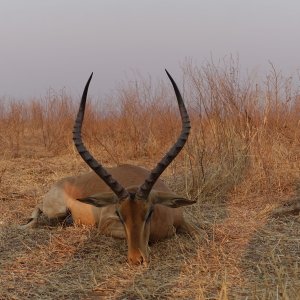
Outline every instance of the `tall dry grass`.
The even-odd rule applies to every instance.
[[[204,199],[212,195],[217,199],[241,182],[246,177],[248,181],[245,189],[262,193],[284,193],[298,177],[299,168],[299,136],[300,96],[297,78],[285,77],[270,62],[270,71],[260,83],[255,76],[241,76],[238,60],[230,58],[223,62],[216,64],[212,62],[200,67],[190,62],[186,62],[183,67],[184,81],[184,94],[192,121],[192,133],[184,150],[167,172],[174,175],[172,181],[176,187],[191,197]],[[180,122],[173,92],[169,83],[153,84],[151,80],[140,78],[122,85],[114,97],[98,103],[89,98],[84,125],[84,139],[92,153],[104,163],[113,164],[136,161],[149,167],[156,163],[175,140],[180,129]],[[2,157],[28,157],[53,156],[74,153],[72,138],[72,128],[79,100],[71,99],[64,90],[57,92],[50,89],[44,98],[24,102],[0,100],[0,139],[2,147]],[[175,176],[179,173],[185,176]]]
[[[186,169],[185,193],[195,197],[219,193],[239,183],[246,170],[251,179],[249,189],[274,191],[285,187],[298,172],[300,96],[297,82],[291,77],[285,78],[270,62],[270,71],[262,82],[257,82],[257,78],[241,77],[238,61],[231,58],[219,64],[208,63],[201,68],[190,62],[185,63],[183,70],[185,86],[184,93],[192,121],[192,133],[187,146],[171,170],[176,170],[184,158]],[[176,139],[180,124],[173,92],[169,84],[163,83],[153,85],[151,81],[141,78],[123,85],[114,98],[100,103],[89,101],[84,124],[84,136],[87,144],[93,153],[104,163],[116,164],[128,161],[156,162]],[[24,102],[0,100],[0,139],[2,147],[2,157],[32,157],[44,155],[52,156],[74,152],[71,135],[79,100],[72,99],[63,90],[58,93],[50,89],[44,98]],[[290,175],[286,176],[287,168]]]
[[[225,65],[219,66],[208,64],[200,69],[190,64],[185,65],[185,72],[191,87],[193,102],[197,104],[195,110],[199,117],[195,120],[197,134],[193,135],[191,142],[196,144],[193,149],[202,153],[195,156],[201,171],[196,177],[205,179],[205,171],[215,164],[223,169],[222,174],[228,174],[230,180],[239,180],[235,178],[246,167],[250,184],[248,188],[263,192],[278,191],[291,183],[297,177],[299,169],[299,141],[300,99],[297,82],[293,82],[291,77],[285,79],[274,66],[270,63],[270,72],[262,83],[258,83],[255,78],[241,79],[238,63],[231,59]],[[228,173],[223,171],[227,169]]]

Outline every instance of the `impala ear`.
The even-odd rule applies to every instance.
[[[116,204],[119,200],[117,196],[112,192],[103,192],[105,193],[101,193],[97,194],[82,198],[76,199],[79,201],[88,204],[98,207],[104,207],[110,205]]]
[[[151,195],[152,200],[153,204],[159,204],[167,206],[173,208],[175,208],[183,206],[191,205],[195,203],[196,203],[196,201],[190,200],[177,195],[169,192],[152,191],[150,195]]]

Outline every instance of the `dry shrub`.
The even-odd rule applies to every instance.
[[[33,100],[28,104],[30,113],[28,125],[28,131],[32,138],[36,137],[36,141],[43,145],[48,150],[52,150],[53,154],[58,154],[61,150],[70,146],[70,128],[72,128],[75,111],[73,103],[69,96],[68,96],[62,91],[61,93],[57,93],[50,89],[46,97],[40,101]]]
[[[197,181],[202,190],[211,183],[214,195],[219,185],[234,186],[240,181],[246,170],[248,190],[254,189],[256,193],[273,193],[284,192],[286,188],[291,188],[299,177],[300,112],[298,90],[295,89],[291,78],[284,79],[271,63],[271,71],[263,85],[259,86],[254,79],[249,78],[243,81],[240,77],[238,62],[230,58],[224,65],[218,66],[211,63],[201,68],[197,67],[190,63],[186,64],[184,70],[190,84],[190,88],[193,108],[193,124],[194,132],[190,140],[188,151],[192,160],[191,164],[194,174],[193,181]]]
[[[13,100],[8,102],[5,99],[0,102],[1,108],[0,106],[1,111],[0,130],[0,140],[4,150],[2,153],[7,156],[7,152],[10,151],[13,157],[19,156],[20,149],[22,145],[22,140],[24,139],[26,126],[27,112],[27,108],[25,104],[21,102]]]

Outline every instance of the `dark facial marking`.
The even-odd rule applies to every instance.
[[[124,224],[124,220],[119,210],[117,208],[115,212],[116,214],[119,218],[122,224]]]
[[[151,219],[152,215],[154,211],[154,207],[152,204],[151,206],[147,212],[145,216],[145,220],[147,224]]]

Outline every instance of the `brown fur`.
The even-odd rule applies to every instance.
[[[176,231],[192,233],[195,229],[184,220],[182,207],[173,208],[160,204],[156,204],[159,192],[164,192],[164,195],[176,196],[161,180],[157,180],[156,184],[151,192],[147,201],[127,199],[119,202],[110,189],[94,172],[73,177],[65,178],[56,183],[44,197],[41,203],[37,206],[32,215],[32,220],[22,227],[32,227],[37,223],[38,217],[41,212],[51,219],[63,216],[70,210],[75,223],[80,224],[93,225],[97,225],[100,230],[103,234],[113,236],[119,238],[127,238],[128,246],[128,259],[133,263],[140,263],[144,261],[148,261],[148,241],[157,241],[172,236]],[[122,165],[114,168],[107,168],[108,172],[123,186],[129,191],[136,191],[137,187],[143,182],[150,172],[143,168],[130,165]],[[81,202],[76,199],[83,198],[99,193],[106,196],[107,194],[108,204],[103,207],[98,207]],[[149,209],[154,203],[153,214],[150,222],[144,222],[145,215]],[[117,208],[123,217],[124,222],[123,225],[116,213]],[[194,203],[190,200],[186,205]]]

